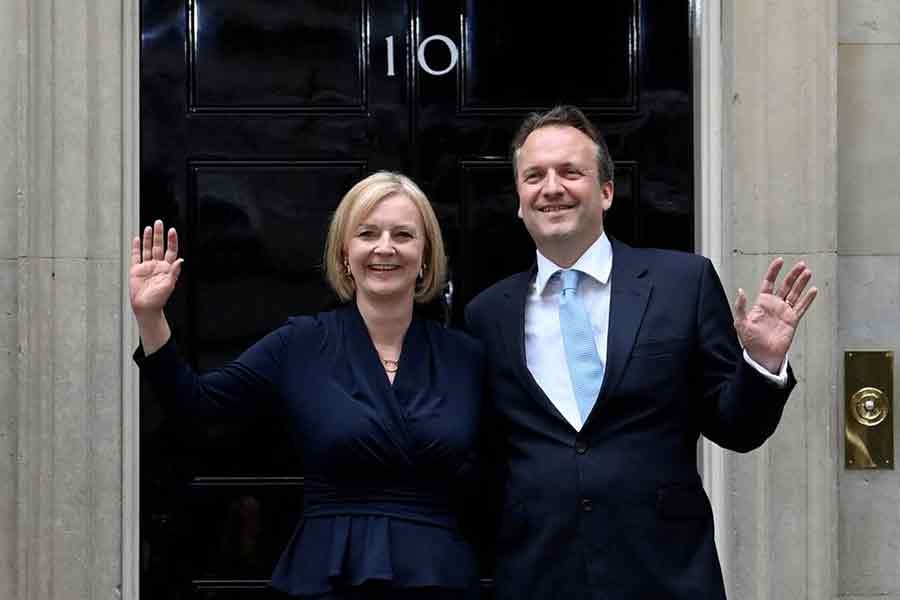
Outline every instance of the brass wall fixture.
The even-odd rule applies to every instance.
[[[893,415],[892,411],[894,352],[885,350],[867,351],[845,351],[845,396],[846,400],[845,423],[845,466],[849,469],[894,469]]]

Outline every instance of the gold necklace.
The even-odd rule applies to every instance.
[[[379,357],[384,366],[384,370],[388,373],[397,373],[399,366],[398,360],[392,360],[383,358],[379,353]]]

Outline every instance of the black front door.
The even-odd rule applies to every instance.
[[[692,250],[693,237],[690,1],[650,2],[623,0],[534,8],[514,1],[316,0],[142,0],[141,109],[141,221],[162,218],[179,229],[187,265],[168,311],[180,349],[198,369],[230,359],[292,314],[314,313],[334,303],[319,271],[326,223],[344,192],[357,180],[379,168],[402,171],[419,183],[434,203],[448,244],[452,281],[447,318],[458,326],[465,302],[483,288],[534,261],[533,246],[518,218],[507,145],[524,115],[563,102],[580,105],[606,135],[617,166],[615,202],[606,222],[611,234],[628,243]],[[265,583],[298,518],[303,490],[299,457],[277,419],[266,417],[234,423],[185,423],[166,415],[146,388],[142,392],[141,458],[141,592],[143,598],[257,598],[266,596]],[[489,576],[491,557],[485,556],[485,577]]]

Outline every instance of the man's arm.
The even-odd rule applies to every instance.
[[[701,400],[697,406],[701,431],[705,436],[723,447],[738,451],[749,451],[761,445],[774,431],[780,419],[787,398],[796,381],[788,367],[786,386],[781,386],[762,374],[741,356],[735,331],[741,331],[729,308],[727,298],[711,263],[704,261],[704,271],[701,278],[697,311],[698,343],[699,354],[694,375]],[[804,299],[802,313],[787,316],[792,319],[786,324],[777,317],[786,314],[784,308],[793,310],[782,297],[760,299],[750,310],[740,313],[745,333],[753,333],[744,339],[751,341],[747,353],[758,362],[760,343],[765,349],[764,367],[770,372],[781,368],[799,319],[808,307],[815,295],[814,288],[805,294],[792,296]],[[774,261],[767,272],[759,293],[771,295],[781,261]],[[805,268],[801,262],[785,280],[788,290],[793,290]],[[804,287],[810,278],[806,275],[801,282]]]

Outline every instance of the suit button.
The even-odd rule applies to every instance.
[[[591,512],[593,509],[592,502],[591,500],[587,498],[583,498],[581,502],[582,502],[582,507],[585,512]]]
[[[575,449],[578,454],[585,454],[588,448],[587,442],[581,439],[577,439],[575,443]]]

